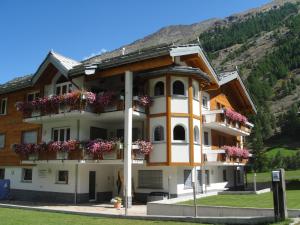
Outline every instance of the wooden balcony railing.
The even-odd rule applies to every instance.
[[[204,155],[204,160],[205,162],[224,163],[237,163],[246,164],[248,161],[248,159],[246,159],[235,157],[229,157],[225,154],[227,153],[206,153]],[[215,154],[215,156],[211,157],[210,154]],[[213,152],[213,150],[211,151]]]

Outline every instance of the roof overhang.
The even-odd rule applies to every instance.
[[[250,95],[241,78],[238,73],[238,71],[234,71],[230,73],[228,73],[228,75],[222,78],[219,82],[220,86],[226,85],[226,84],[231,82],[235,80],[236,80],[242,89],[248,102],[252,109],[254,113],[257,113],[257,110]]]

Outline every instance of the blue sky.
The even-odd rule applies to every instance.
[[[234,13],[243,11],[269,2],[269,0],[158,0],[102,0],[12,0],[0,0],[0,84],[18,76],[34,73],[48,52],[52,49],[66,56],[79,60],[105,50],[112,50],[152,33],[165,26],[179,24],[189,24],[215,17],[222,18]]]

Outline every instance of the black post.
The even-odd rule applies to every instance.
[[[286,192],[285,177],[285,173],[284,169],[278,169],[280,170],[272,171],[272,187],[273,193],[274,209],[274,213],[275,221],[277,221],[284,220],[288,218],[287,206],[286,201]]]

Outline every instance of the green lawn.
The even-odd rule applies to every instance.
[[[285,175],[286,181],[295,180],[300,180],[300,170],[295,170],[293,171],[285,171]],[[267,172],[263,173],[257,173],[256,180],[258,182],[271,182],[271,172]],[[248,174],[247,175],[247,179],[248,183],[252,183],[253,182],[253,178],[254,174],[252,173]]]
[[[245,207],[269,208],[273,208],[273,203],[272,192],[268,193],[266,193],[258,195],[222,195],[212,196],[204,198],[198,199],[197,202],[198,205],[219,206]],[[288,208],[293,209],[300,209],[300,190],[288,190],[287,193],[287,200]],[[185,202],[180,203],[182,204],[186,204],[193,205],[193,201],[189,201]]]
[[[117,219],[94,217],[82,216],[65,214],[55,213],[41,212],[25,210],[13,209],[0,208],[0,225],[132,225],[130,224],[139,225],[178,225],[182,224],[187,225],[194,225],[195,223],[170,222],[162,221],[151,221],[139,220],[121,219]]]
[[[298,149],[292,149],[280,147],[276,147],[274,148],[268,149],[265,154],[269,158],[274,158],[279,151],[281,155],[282,156],[286,157],[289,156],[294,156],[297,152],[298,151],[300,150]]]

